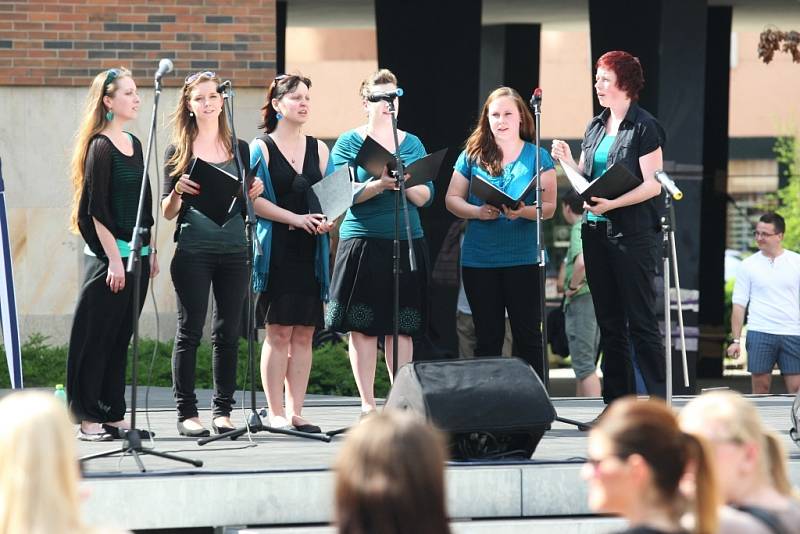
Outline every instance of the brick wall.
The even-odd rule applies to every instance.
[[[165,86],[179,86],[187,74],[200,70],[214,70],[222,77],[232,79],[236,87],[263,87],[266,80],[275,74],[275,0],[0,0],[0,85],[51,86],[86,86],[99,71],[122,65],[131,69],[141,85],[153,76],[160,58],[171,58],[176,70],[164,78]]]

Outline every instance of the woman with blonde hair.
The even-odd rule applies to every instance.
[[[0,418],[4,423],[0,430],[0,532],[7,534],[74,534],[100,531],[83,526],[80,515],[79,471],[72,429],[67,412],[62,404],[51,395],[39,392],[24,391],[10,394],[0,401]]]
[[[367,418],[349,433],[335,463],[335,521],[339,534],[449,534],[445,495],[444,468],[446,453],[444,438],[441,433],[410,412],[388,410]]]
[[[589,505],[594,511],[620,515],[629,521],[629,528],[623,533],[638,534],[684,533],[711,534],[717,531],[718,495],[713,467],[703,439],[681,431],[672,410],[663,402],[654,400],[639,401],[634,396],[615,401],[601,416],[589,436],[588,455],[582,474],[589,484]],[[688,472],[695,477],[695,489],[692,499],[685,498],[679,484]],[[681,524],[681,516],[690,511],[695,519],[693,528],[687,531]]]
[[[80,423],[78,439],[103,442],[119,436],[129,425],[124,419],[126,407],[124,394],[128,346],[132,335],[133,319],[133,274],[125,272],[136,218],[144,167],[141,141],[122,129],[125,123],[137,117],[140,103],[136,85],[128,69],[116,68],[99,73],[92,83],[76,139],[71,165],[73,196],[70,230],[81,235],[85,241],[83,260],[84,273],[71,331],[67,367],[67,393],[72,414]],[[142,262],[139,313],[145,301],[149,278],[157,275],[159,271],[155,250],[150,249],[149,229],[153,224],[151,192],[147,183],[143,215],[144,239],[141,253],[150,259]]]
[[[238,149],[245,172],[249,172],[249,149],[246,141],[238,140],[238,147],[232,146],[231,131],[223,110],[223,98],[217,90],[220,80],[213,71],[192,73],[185,80],[173,118],[172,144],[166,150],[165,180],[161,204],[162,212],[169,221],[177,217],[175,237],[177,247],[170,268],[178,305],[178,323],[172,358],[173,388],[178,414],[177,427],[179,434],[193,437],[208,436],[210,432],[200,423],[195,392],[196,352],[201,340],[208,304],[209,291],[213,291],[214,301],[212,327],[212,367],[214,386],[212,418],[212,428],[220,434],[234,429],[230,416],[234,400],[241,318],[249,280],[243,211],[245,202],[239,197],[231,208],[227,220],[220,226],[194,207],[183,201],[184,195],[198,195],[201,187],[189,177],[192,161],[197,158],[238,177],[234,151]],[[263,191],[263,183],[256,179],[247,193],[253,199]]]
[[[720,489],[727,504],[752,515],[775,532],[795,533],[800,532],[800,504],[791,486],[787,473],[785,450],[778,436],[764,427],[756,407],[740,394],[732,391],[714,391],[691,400],[681,411],[679,418],[683,430],[703,437],[711,444],[719,474]]]
[[[396,180],[385,167],[381,176],[372,176],[363,168],[356,166],[355,161],[367,135],[393,154],[395,150],[392,123],[392,114],[386,101],[371,102],[368,97],[374,93],[385,93],[397,90],[397,78],[390,70],[380,69],[363,80],[360,89],[361,102],[367,117],[367,123],[340,135],[331,152],[331,158],[336,168],[347,164],[355,168],[356,182],[367,183],[359,192],[339,228],[339,241],[331,284],[330,298],[326,315],[326,327],[341,332],[350,332],[349,357],[361,399],[362,415],[375,411],[374,383],[377,361],[378,338],[384,339],[385,354],[390,380],[393,375],[393,308],[392,304],[393,272],[392,264],[395,218]],[[429,266],[428,251],[418,209],[430,205],[433,199],[434,187],[432,181],[405,189],[408,206],[408,220],[411,232],[411,243],[407,242],[406,232],[401,232],[400,284],[399,325],[397,364],[399,368],[413,359],[413,337],[423,335],[427,329],[428,304],[427,285]],[[417,135],[398,129],[399,154],[406,167],[426,155],[425,148]],[[417,262],[417,272],[410,271],[408,247],[413,247]],[[399,113],[399,103],[395,97],[395,114]]]
[[[517,207],[504,206],[500,209],[484,202],[471,193],[471,180],[477,176],[513,197],[519,196],[535,176],[537,162],[541,164],[542,217],[549,220],[555,212],[557,183],[553,162],[547,152],[533,144],[534,120],[521,96],[513,88],[501,87],[489,93],[476,125],[455,165],[445,201],[449,212],[467,221],[462,247],[461,260],[463,286],[471,309],[477,339],[475,357],[495,356],[500,354],[504,343],[506,311],[510,322],[514,344],[514,355],[527,361],[544,381],[540,308],[539,269],[539,246],[536,230],[537,210],[534,191],[524,198]]]

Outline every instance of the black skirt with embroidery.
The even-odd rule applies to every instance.
[[[393,331],[393,277],[392,254],[393,240],[373,238],[352,238],[339,242],[325,319],[326,327],[341,332],[355,331],[370,336],[382,336],[391,335]],[[418,336],[427,330],[429,261],[428,248],[424,238],[412,240],[416,256],[417,272],[410,272],[407,241],[401,241],[399,331],[401,335]]]

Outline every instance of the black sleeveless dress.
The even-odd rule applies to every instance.
[[[266,324],[295,325],[323,327],[323,307],[320,295],[321,288],[315,274],[315,258],[317,237],[303,230],[274,221],[268,282],[266,291],[259,294],[256,305],[256,324],[260,326]],[[289,211],[300,214],[309,214],[308,191],[312,185],[322,179],[318,151],[318,143],[314,137],[306,136],[306,147],[302,175],[296,172],[268,134],[260,138],[266,144],[269,155],[268,167],[277,205]]]

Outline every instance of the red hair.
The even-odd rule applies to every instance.
[[[628,97],[634,101],[638,100],[640,90],[644,87],[644,80],[643,71],[639,59],[624,51],[610,51],[601,56],[597,61],[596,65],[596,69],[603,68],[614,72],[617,78],[616,84],[619,89],[625,91]]]

